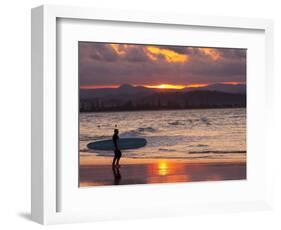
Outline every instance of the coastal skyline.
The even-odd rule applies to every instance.
[[[217,83],[233,85],[240,84],[246,84],[246,49],[228,48],[192,47],[184,46],[148,45],[107,43],[85,42],[79,42],[79,76],[81,89],[116,88],[123,84],[129,84],[133,86],[142,86],[147,88],[170,89],[177,89],[202,87]]]

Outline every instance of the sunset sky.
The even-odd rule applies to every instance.
[[[85,42],[79,42],[79,72],[80,88],[114,88],[124,84],[130,84],[136,86],[143,86],[153,88],[172,88],[179,89],[187,87],[198,87],[216,83],[235,84],[242,83],[246,83],[246,49],[209,48],[174,46],[167,46],[124,44]]]

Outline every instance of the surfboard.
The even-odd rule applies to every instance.
[[[142,138],[119,138],[118,144],[120,149],[135,149],[140,148],[145,146],[147,142],[146,139]],[[114,145],[112,140],[110,138],[109,140],[105,140],[90,142],[87,146],[88,149],[97,150],[114,150]]]
[[[147,143],[146,139],[142,138],[119,138],[119,147],[121,150],[130,149],[135,149],[139,148],[144,147]],[[93,150],[114,150],[114,145],[112,140],[110,139],[106,140],[103,140],[99,141],[91,142],[87,144],[87,148]]]

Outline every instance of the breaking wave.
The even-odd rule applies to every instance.
[[[178,151],[176,149],[172,149],[162,148],[157,149],[160,151],[169,152],[173,152]]]
[[[120,134],[121,137],[128,137],[135,136],[144,135],[146,133],[152,133],[157,131],[158,130],[152,127],[141,127],[139,128],[138,128],[134,130],[127,131]]]
[[[209,150],[205,151],[190,151],[189,154],[239,154],[246,153],[246,151],[235,150],[231,151],[227,151],[221,150],[223,151],[217,150]]]
[[[110,138],[110,136],[100,135],[92,135],[94,136],[88,135],[81,135],[80,133],[80,141],[87,141],[98,140]]]

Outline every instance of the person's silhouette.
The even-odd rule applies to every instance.
[[[114,129],[114,133],[112,138],[114,146],[114,156],[112,164],[112,167],[120,167],[119,163],[120,159],[122,156],[121,149],[120,151],[119,144],[119,137],[118,135],[119,131],[118,129]]]

